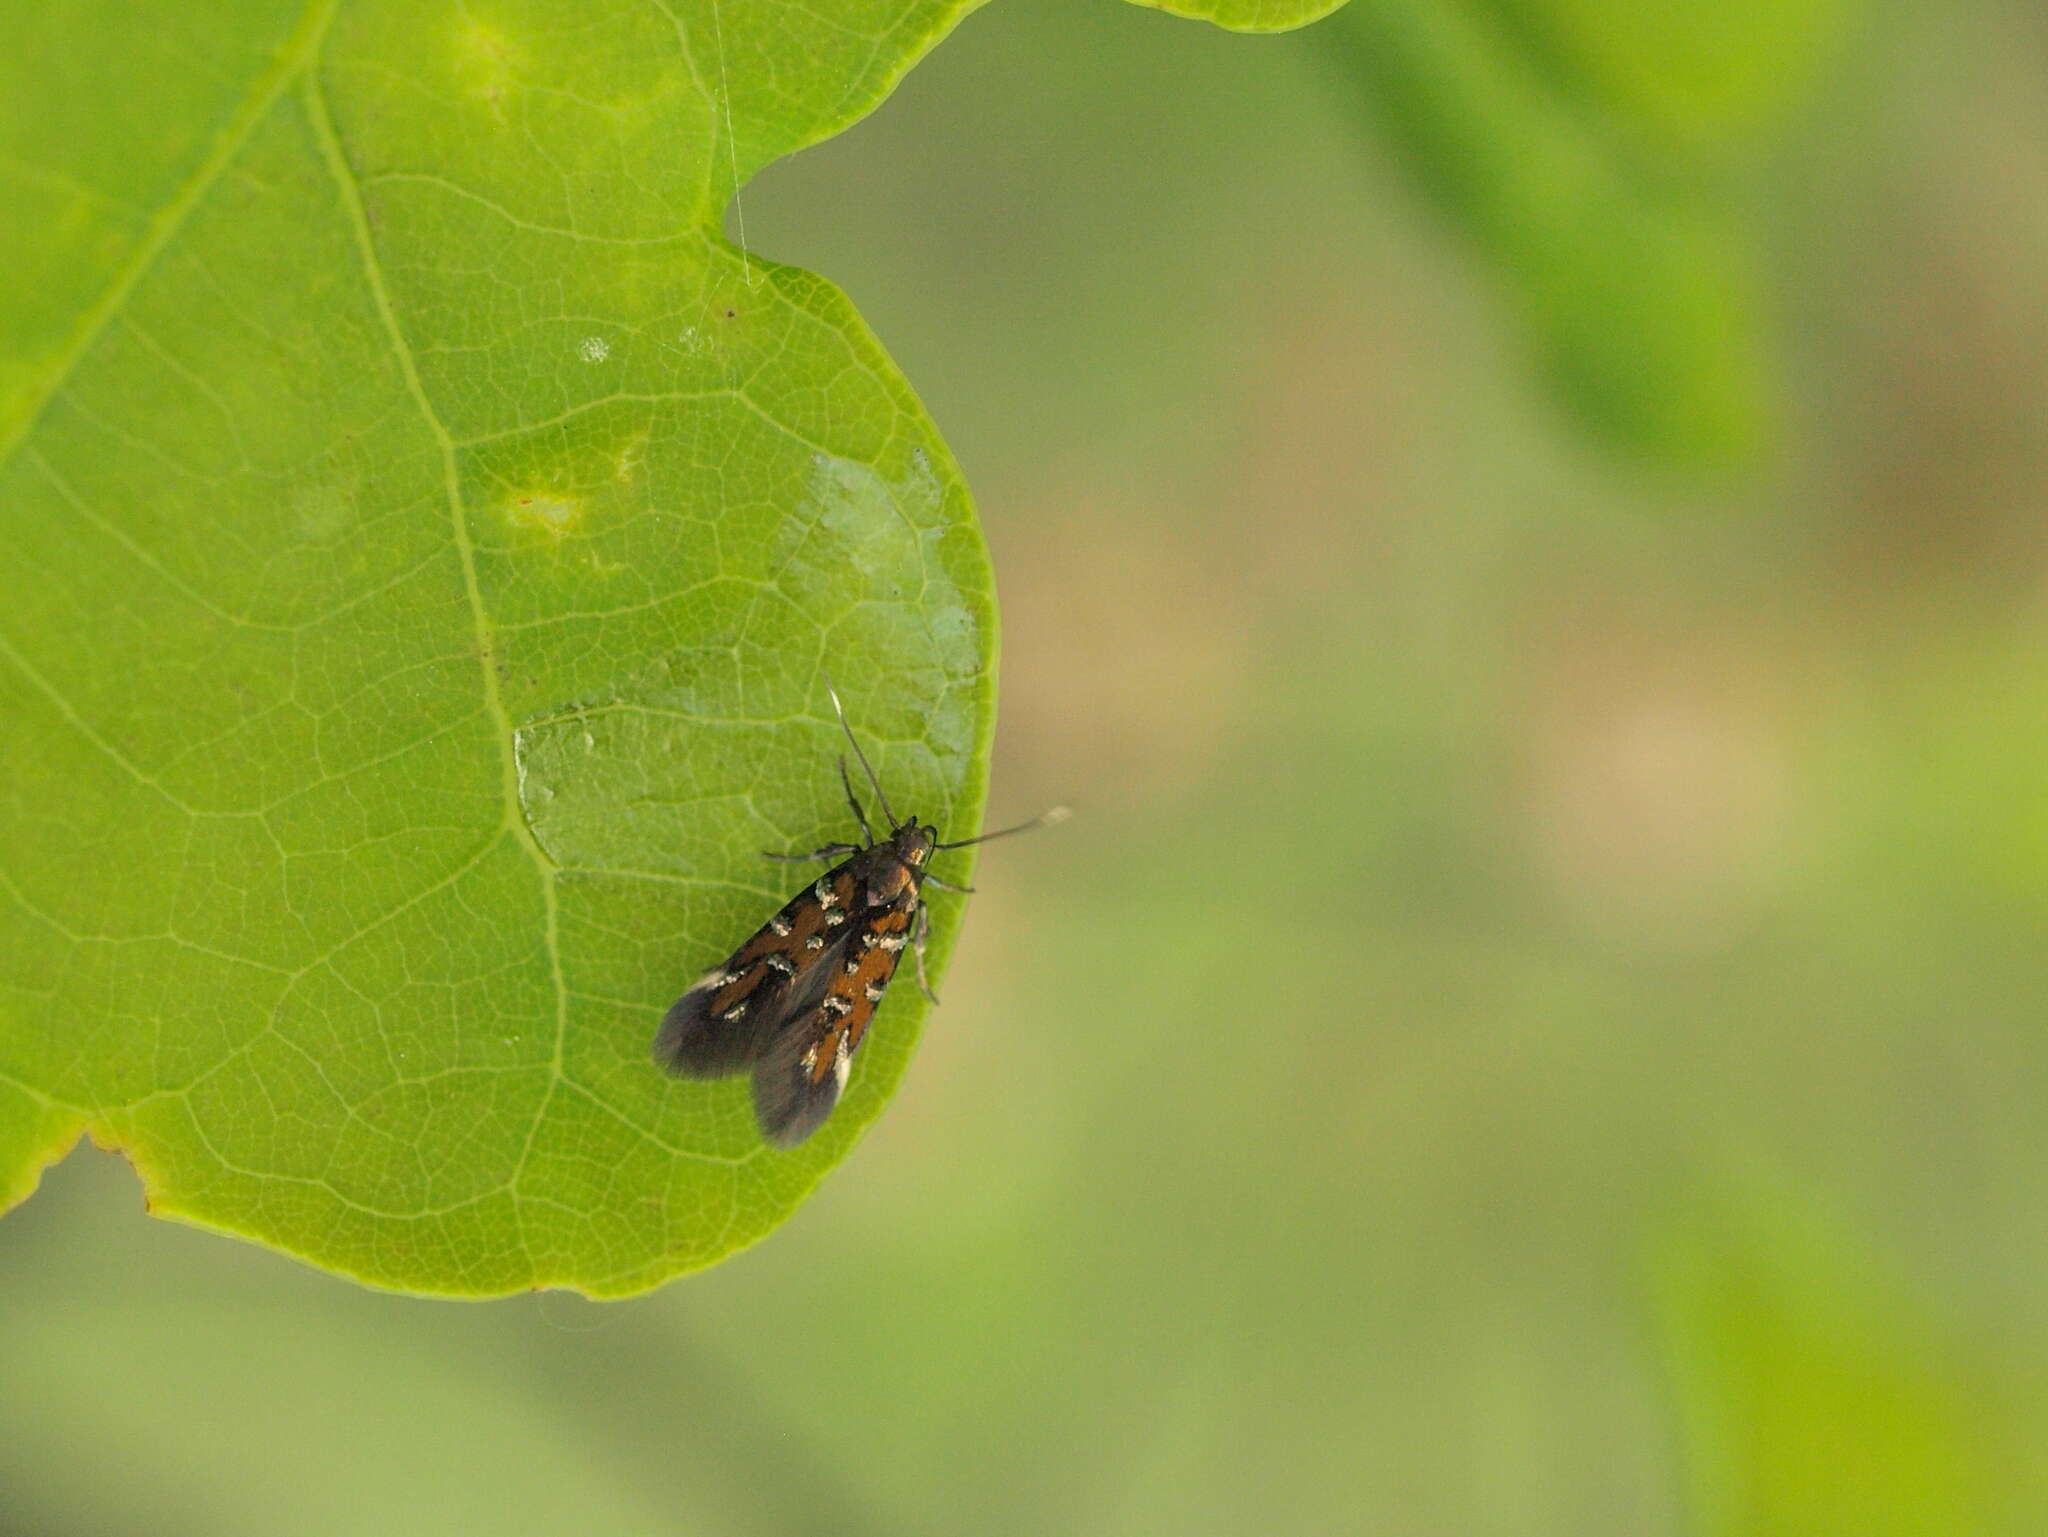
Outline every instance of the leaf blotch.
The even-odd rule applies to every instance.
[[[621,484],[630,483],[638,472],[651,436],[650,432],[644,429],[627,437],[612,455],[614,478]]]
[[[458,73],[467,81],[472,95],[490,106],[494,114],[503,119],[502,102],[516,83],[516,70],[523,61],[522,52],[500,30],[471,19],[457,31],[455,42]]]
[[[534,491],[520,493],[510,498],[505,508],[506,519],[516,527],[533,530],[558,538],[574,530],[582,520],[586,509],[583,499],[558,493]]]

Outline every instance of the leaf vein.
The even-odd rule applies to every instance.
[[[143,241],[133,251],[96,304],[82,314],[69,339],[45,367],[42,378],[24,394],[11,423],[0,423],[0,465],[6,464],[68,378],[111,321],[121,313],[131,293],[169,245],[199,202],[241,151],[244,144],[293,79],[315,55],[339,0],[312,0],[270,70],[256,81],[247,98],[219,135],[212,150],[171,198],[158,210]]]
[[[361,185],[338,139],[317,73],[309,72],[304,85],[308,114],[353,231],[369,288],[409,392],[440,449],[452,529],[477,642],[483,694],[496,729],[501,758],[505,829],[518,841],[536,867],[544,908],[543,943],[555,996],[556,1026],[548,1089],[534,1118],[511,1178],[514,1189],[562,1076],[567,1029],[568,993],[561,960],[558,901],[553,866],[520,813],[513,726],[500,694],[493,661],[490,621],[482,596],[454,441],[427,393],[397,314],[363,207]]]

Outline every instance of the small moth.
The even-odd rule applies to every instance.
[[[876,839],[841,755],[840,778],[864,842],[828,844],[808,854],[765,856],[785,862],[835,862],[830,869],[800,891],[729,957],[690,988],[668,1010],[652,1045],[655,1062],[677,1076],[708,1080],[751,1070],[755,1116],[766,1141],[791,1148],[810,1136],[834,1109],[848,1080],[850,1066],[907,946],[914,954],[920,989],[936,1004],[924,973],[929,919],[922,888],[968,892],[929,873],[931,855],[1063,820],[1063,807],[1016,826],[948,844],[929,823],[895,817],[878,778],[848,724],[837,694],[827,686],[835,711],[889,825],[887,838]]]

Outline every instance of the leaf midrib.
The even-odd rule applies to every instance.
[[[510,835],[527,854],[537,871],[544,907],[543,938],[555,1000],[555,1028],[548,1082],[505,1187],[515,1195],[535,1139],[564,1076],[568,998],[560,951],[558,897],[553,863],[540,846],[520,809],[514,728],[501,693],[494,663],[489,617],[482,596],[454,438],[436,412],[422,382],[412,350],[397,319],[363,205],[360,184],[342,149],[316,72],[308,70],[302,88],[307,114],[353,233],[371,294],[405,384],[440,452],[453,536],[459,559],[478,652],[478,663],[486,707],[496,732],[504,809],[498,836]]]

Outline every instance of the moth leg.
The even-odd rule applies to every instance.
[[[838,761],[839,768],[847,799],[861,828],[866,844],[872,846],[876,841],[865,811],[852,786],[845,756],[841,754]]]
[[[929,925],[929,909],[921,905],[917,908],[917,914],[911,938],[914,954],[919,988],[934,1006],[940,1002],[929,984],[926,972],[926,954]]]
[[[763,857],[779,862],[792,863],[806,863],[837,860],[843,856],[860,852],[858,846],[842,843],[832,843],[810,852],[798,854],[786,854],[763,850]]]
[[[945,891],[966,894],[971,894],[976,890],[972,886],[953,884],[926,872],[921,882]]]

